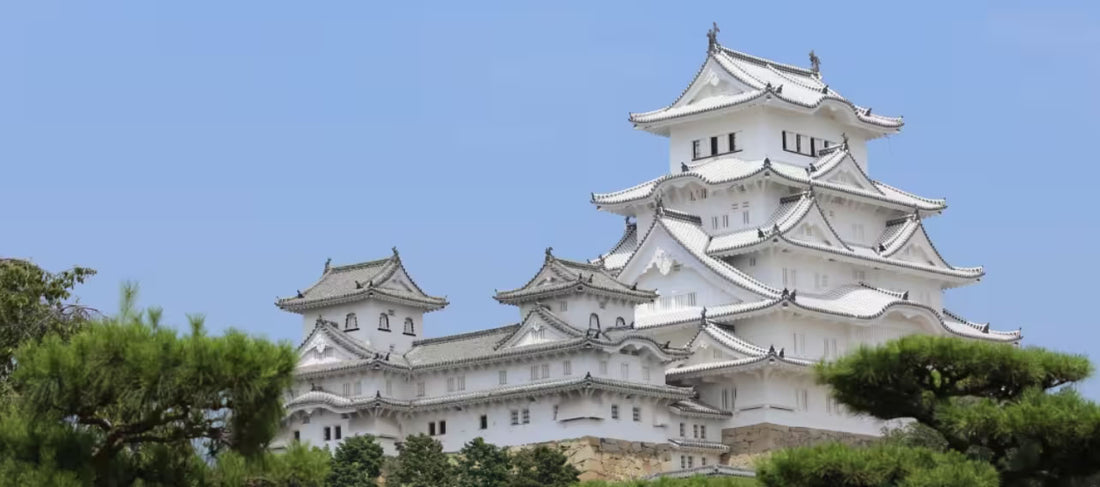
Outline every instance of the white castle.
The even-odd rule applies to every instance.
[[[633,127],[669,138],[669,174],[623,190],[590,196],[597,209],[626,217],[623,237],[601,256],[588,261],[563,260],[547,249],[542,267],[521,288],[496,293],[495,300],[517,307],[519,324],[458,335],[424,339],[423,314],[447,306],[447,300],[424,293],[407,272],[395,248],[390,258],[344,266],[326,266],[319,281],[276,305],[302,316],[304,337],[280,442],[296,439],[331,448],[348,436],[368,433],[378,437],[389,455],[408,434],[434,435],[448,452],[479,436],[500,446],[592,437],[667,445],[669,451],[662,470],[674,472],[724,464],[728,456],[796,444],[792,431],[822,439],[879,435],[882,423],[846,413],[812,377],[812,363],[833,359],[856,347],[917,333],[1014,343],[1021,341],[1020,331],[996,331],[943,309],[942,291],[981,280],[983,268],[951,266],[932,243],[921,222],[944,211],[946,201],[917,196],[869,177],[867,141],[899,132],[903,121],[854,104],[824,82],[812,51],[810,69],[778,63],[719,46],[712,29],[706,59],[687,88],[666,108],[629,115]]]

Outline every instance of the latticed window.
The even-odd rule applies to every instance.
[[[404,333],[410,335],[414,335],[415,333],[413,319],[411,318],[405,318],[404,325]]]
[[[355,313],[349,313],[346,315],[345,328],[347,330],[351,330],[358,329],[357,317]]]
[[[378,330],[390,331],[389,319],[387,314],[383,313],[379,316]]]

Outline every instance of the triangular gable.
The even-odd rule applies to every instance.
[[[854,187],[863,190],[881,194],[881,190],[856,162],[849,151],[843,150],[836,153],[825,156],[822,162],[822,166],[812,173],[813,179],[844,186]]]
[[[518,329],[498,344],[497,349],[528,346],[583,337],[584,333],[568,324],[549,311],[543,308],[538,308],[528,313]]]
[[[935,267],[950,269],[954,269],[939,253],[930,239],[923,226],[918,220],[914,229],[906,240],[895,245],[895,249],[890,256],[899,260]]]
[[[767,351],[742,340],[731,333],[712,324],[707,324],[699,333],[691,343],[689,347],[694,354],[684,363],[689,366],[698,363],[716,362],[756,357],[765,354]]]
[[[346,336],[333,325],[323,321],[319,321],[313,330],[298,349],[299,358],[298,363],[299,367],[311,365],[331,363],[368,358],[375,354],[365,346],[356,344],[353,339]]]
[[[637,282],[640,288],[657,289],[658,293],[669,296],[677,278],[689,274],[696,274],[699,278],[693,290],[701,295],[712,295],[727,296],[727,300],[722,304],[753,299],[756,295],[738,283],[732,281],[739,276],[728,272],[724,274],[722,270],[731,270],[751,281],[751,278],[721,261],[692,251],[683,245],[658,218],[618,275],[619,279],[624,282]],[[698,307],[706,304],[697,302]],[[716,268],[722,265],[728,269]]]
[[[819,205],[814,201],[811,208],[795,223],[789,226],[790,230],[785,232],[784,237],[792,240],[837,248],[850,249],[846,243],[841,239],[825,216]]]
[[[682,96],[673,103],[670,108],[693,104],[717,96],[730,96],[760,89],[747,83],[738,77],[733,75],[724,65],[716,61],[713,56],[708,56],[707,60],[691,83],[685,90]]]

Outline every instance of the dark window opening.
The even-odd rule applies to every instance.
[[[429,436],[435,436],[436,434],[436,426],[435,422],[430,422],[429,425]]]
[[[378,329],[384,331],[390,331],[390,327],[389,323],[388,314],[382,313],[379,318]]]
[[[598,330],[600,329],[599,316],[595,313],[591,313],[590,318],[589,329],[593,329]]]
[[[335,433],[334,438],[339,441],[342,437],[342,433],[341,426],[335,426]]]
[[[298,430],[296,430],[293,432],[293,436],[295,441],[299,441],[300,439],[300,431]]]
[[[488,426],[487,415],[481,415],[480,418],[480,429],[485,430]]]
[[[409,335],[415,335],[414,324],[412,318],[406,318],[404,322],[404,334]]]
[[[323,428],[323,438],[326,442],[327,441],[331,440],[331,428],[327,426]]]
[[[714,136],[713,135],[710,139],[710,155],[714,155],[718,154],[718,137]]]
[[[358,330],[357,317],[355,313],[348,313],[346,316],[345,326],[345,330]]]
[[[439,421],[439,434],[442,435],[446,434],[446,421]]]

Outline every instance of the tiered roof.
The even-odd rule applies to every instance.
[[[591,391],[595,390],[643,395],[676,401],[689,399],[695,394],[691,387],[680,387],[661,384],[647,384],[597,377],[587,374],[583,376],[544,380],[517,385],[510,385],[482,390],[407,400],[384,397],[378,391],[372,396],[366,395],[349,398],[326,391],[315,390],[306,392],[287,402],[286,409],[290,412],[324,406],[337,412],[348,413],[364,409],[379,409],[405,412],[437,410],[456,406],[496,402],[529,397],[533,394],[555,394],[576,391]]]
[[[915,210],[928,215],[946,209],[946,200],[918,196],[871,179],[855,164],[850,151],[843,147],[822,156],[808,167],[772,161],[768,157],[761,160],[742,160],[732,156],[717,157],[695,165],[685,165],[685,170],[679,173],[671,173],[626,189],[609,193],[593,193],[590,201],[601,209],[614,212],[625,211],[642,203],[657,199],[665,188],[695,180],[711,187],[752,181],[758,178],[770,178],[795,187],[807,189],[812,187],[816,190],[857,199],[867,200],[883,206],[906,211]],[[861,179],[853,183],[832,181],[831,176],[839,167],[854,166]]]
[[[636,286],[629,286],[619,281],[599,263],[588,263],[561,259],[554,256],[551,248],[547,248],[543,265],[533,278],[520,288],[514,290],[498,292],[494,297],[501,303],[518,304],[546,299],[574,293],[586,293],[620,298],[633,303],[644,303],[654,300],[657,295],[654,291],[637,289]],[[626,237],[618,244],[624,246]]]
[[[299,291],[292,297],[278,299],[276,305],[284,310],[298,312],[334,305],[370,299],[376,299],[403,304],[431,311],[441,309],[448,304],[445,298],[427,295],[416,284],[403,266],[398,251],[394,247],[392,256],[383,259],[342,266],[331,266],[327,263],[320,279],[304,291]]]
[[[482,365],[510,360],[520,357],[534,357],[549,354],[558,354],[564,351],[630,346],[650,348],[663,361],[683,359],[689,354],[688,350],[659,344],[650,337],[631,329],[595,333],[575,327],[543,307],[537,307],[527,314],[522,323],[468,333],[414,341],[411,349],[404,354],[364,354],[360,359],[341,362],[300,367],[295,373],[300,377],[310,377],[327,374],[335,371],[359,368],[384,368],[411,373],[467,365]],[[531,345],[514,346],[522,332],[533,325],[550,326],[559,332],[562,338]]]
[[[874,133],[884,134],[897,132],[903,124],[902,118],[874,114],[870,108],[857,106],[826,84],[818,71],[781,63],[740,52],[715,44],[708,51],[706,59],[689,85],[671,105],[652,111],[630,114],[630,120],[636,127],[667,136],[667,123],[679,121],[776,101],[788,108],[813,112],[824,106],[833,106],[848,114],[846,122]],[[727,82],[728,86],[718,87]]]

